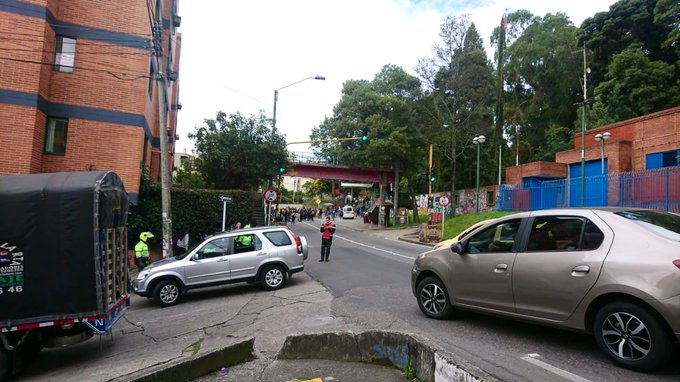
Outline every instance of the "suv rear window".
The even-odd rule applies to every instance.
[[[272,231],[263,233],[266,238],[273,244],[278,247],[279,246],[284,246],[291,245],[292,243],[291,239],[285,231]]]
[[[628,211],[616,212],[615,214],[635,222],[639,225],[659,235],[671,240],[680,241],[680,215],[670,213],[655,211],[647,211],[632,210]]]

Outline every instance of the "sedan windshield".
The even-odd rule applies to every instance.
[[[630,210],[628,211],[616,212],[616,214],[625,218],[633,221],[651,231],[670,240],[680,241],[680,215],[657,211]]]

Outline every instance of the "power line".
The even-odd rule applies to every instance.
[[[118,77],[123,76],[133,75],[137,74],[137,76],[133,78],[125,79],[123,80],[135,80],[143,78],[152,78],[148,74],[130,73],[119,73],[111,71],[112,70],[90,68],[79,66],[75,67],[74,65],[74,69],[110,74],[116,78],[123,79]],[[51,63],[47,63],[39,61],[35,61],[22,59],[10,58],[0,57],[0,60],[25,63],[33,64],[54,66],[55,64]]]

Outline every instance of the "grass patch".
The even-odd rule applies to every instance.
[[[497,218],[511,214],[516,212],[496,211],[492,211],[488,212],[481,212],[478,214],[471,214],[459,215],[455,217],[446,218],[444,226],[445,231],[443,235],[443,240],[449,239],[454,237],[472,225],[480,221],[495,218]]]

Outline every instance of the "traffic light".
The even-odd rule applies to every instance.
[[[367,141],[368,139],[368,129],[367,127],[363,127],[361,131],[361,137],[362,141]]]
[[[436,174],[436,168],[434,166],[431,168],[430,177],[430,182],[435,182],[437,177]]]
[[[278,170],[280,171],[278,172],[282,174],[286,172],[286,168],[284,166],[280,166]]]

